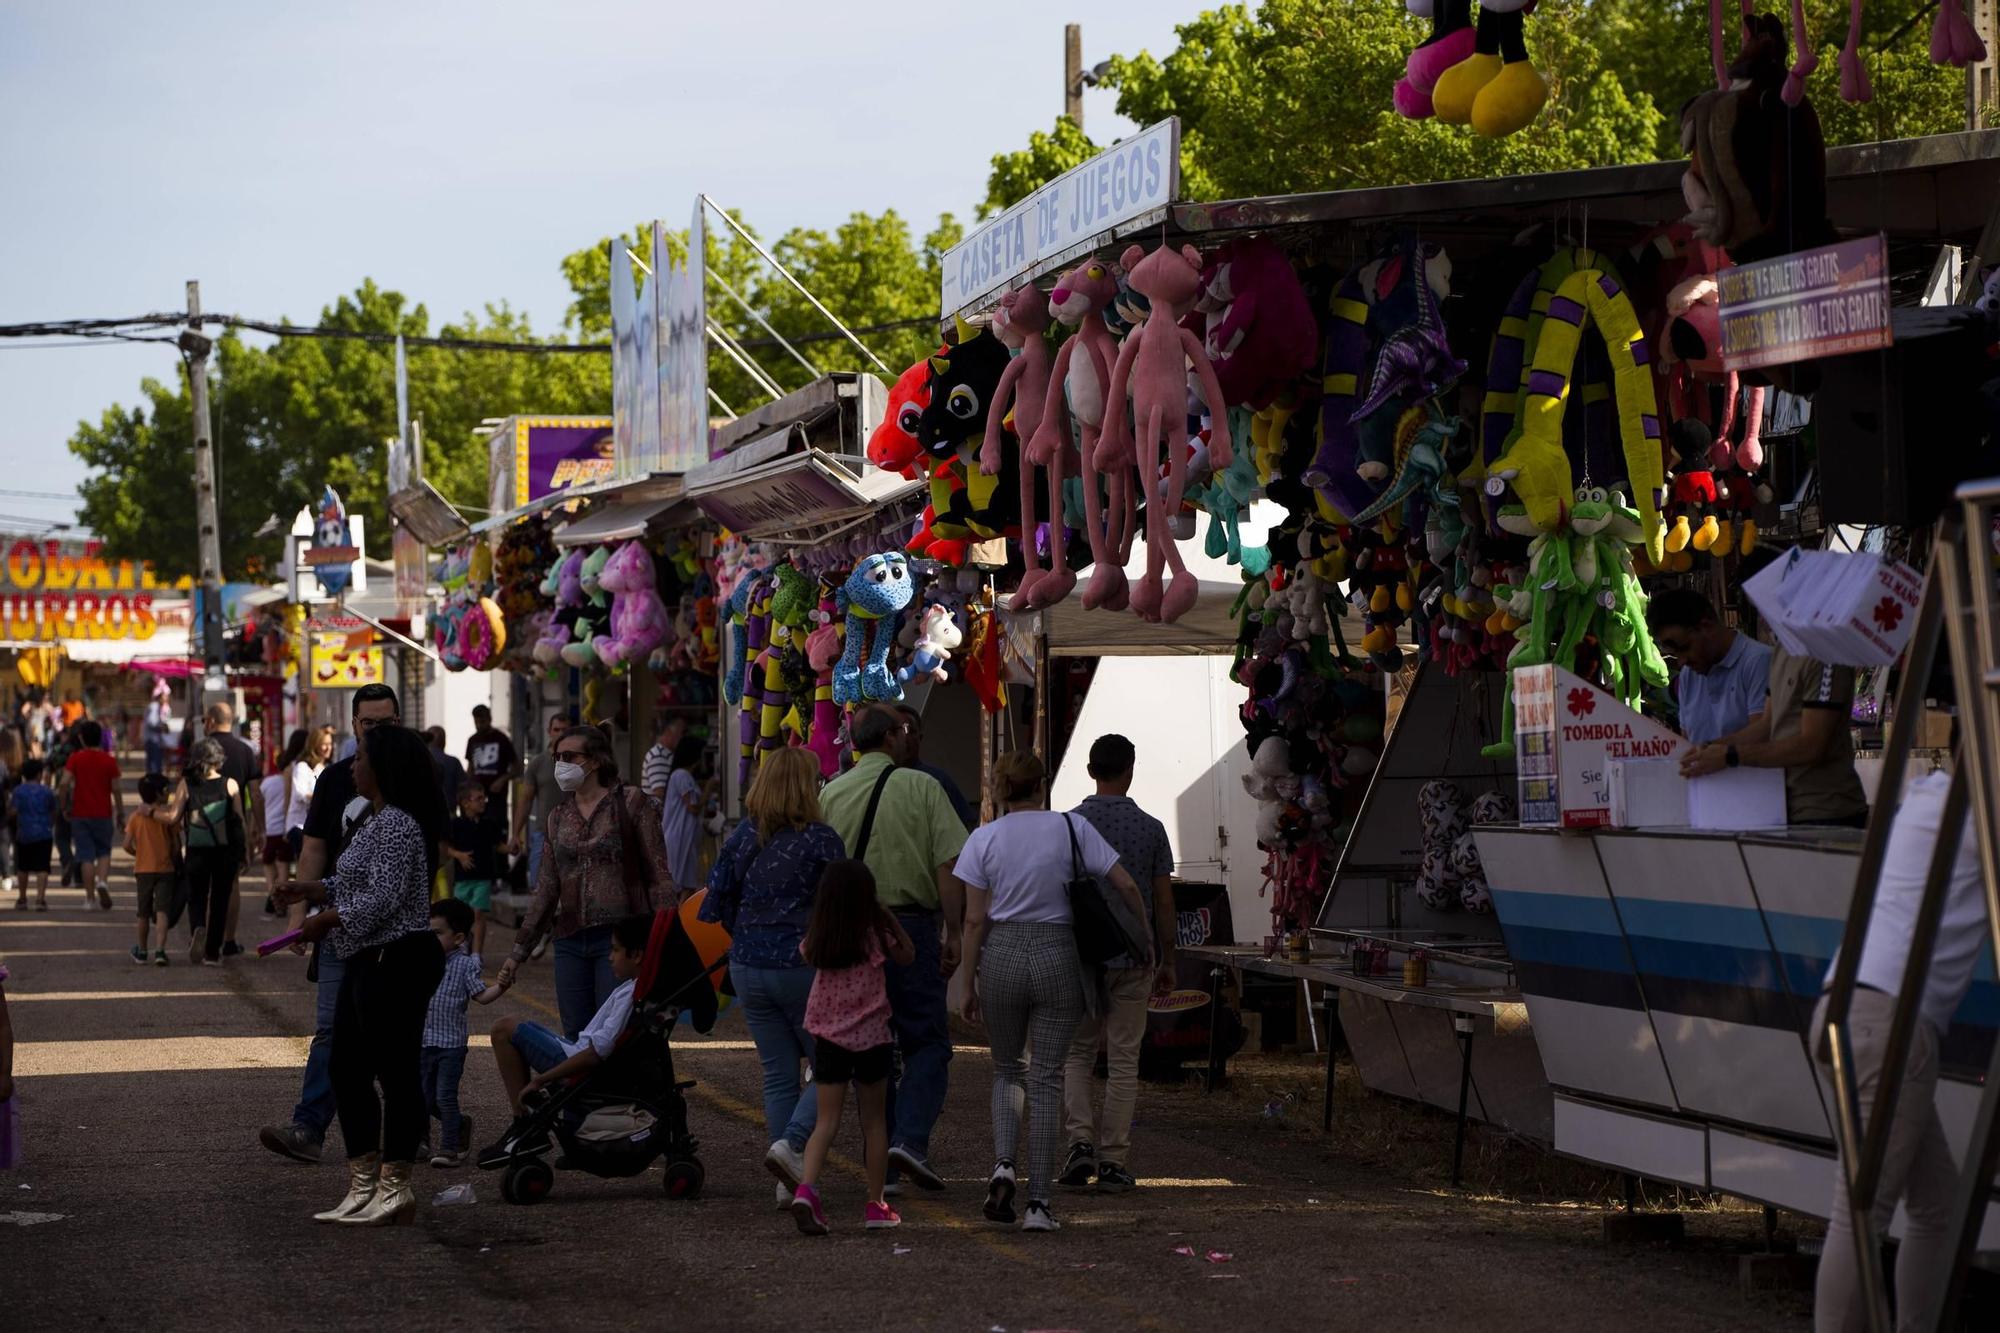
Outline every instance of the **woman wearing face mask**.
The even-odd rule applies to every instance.
[[[546,933],[553,936],[558,1010],[566,1038],[573,1041],[618,985],[609,965],[613,926],[622,916],[674,907],[680,894],[668,866],[662,835],[660,806],[641,789],[622,783],[608,737],[593,726],[569,730],[555,745],[554,777],[567,797],[548,814],[543,855],[530,904],[511,953],[498,975],[508,985]]]

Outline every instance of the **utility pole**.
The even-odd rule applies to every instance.
[[[1064,114],[1080,131],[1084,128],[1082,43],[1081,24],[1067,24],[1065,28]]]
[[[188,367],[193,417],[196,513],[198,533],[198,564],[202,590],[199,635],[205,670],[204,694],[220,692],[224,688],[222,586],[214,453],[206,373],[211,342],[201,330],[199,282],[191,279],[186,285],[188,322],[177,340]]]
[[[1996,15],[1996,0],[1971,0],[1966,8],[1986,51],[1985,56],[1967,67],[1966,114],[1966,129],[1973,130],[1984,128],[1983,120],[1986,109],[1994,103],[1996,95],[1996,70],[2000,70],[2000,15]]]

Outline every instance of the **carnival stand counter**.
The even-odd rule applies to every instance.
[[[1363,932],[1317,931],[1308,957],[1244,947],[1183,948],[1184,955],[1210,963],[1213,986],[1229,971],[1281,978],[1319,987],[1325,1032],[1331,1032],[1335,1011],[1364,1084],[1374,1090],[1428,1103],[1458,1116],[1461,1142],[1467,1119],[1476,1119],[1541,1142],[1550,1140],[1551,1100],[1520,992],[1512,985],[1512,970],[1497,946],[1429,931]],[[1332,1125],[1333,1060],[1329,1054],[1323,1122]],[[1404,963],[1419,955],[1424,976],[1412,978]]]
[[[1715,1190],[1824,1218],[1829,1210],[1834,1155],[1829,1101],[1808,1051],[1807,1028],[1848,912],[1863,835],[1857,831],[1806,827],[1737,834],[1685,829],[1568,830],[1504,825],[1478,828],[1475,833],[1492,900],[1553,1091],[1553,1144],[1560,1153],[1636,1174]],[[2000,1015],[2000,994],[1989,949],[1943,1043],[1937,1107],[1954,1151],[1963,1154]],[[2000,1205],[1990,1205],[1979,1248],[2000,1248]]]

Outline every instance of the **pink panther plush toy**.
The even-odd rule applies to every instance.
[[[1164,447],[1168,480],[1163,498],[1150,491],[1146,508],[1148,551],[1146,576],[1131,592],[1131,607],[1150,622],[1172,622],[1192,608],[1198,595],[1198,579],[1186,569],[1171,534],[1170,519],[1182,506],[1186,481],[1186,457],[1172,442],[1184,436],[1190,366],[1212,418],[1209,459],[1216,472],[1230,467],[1233,452],[1224,396],[1201,340],[1180,325],[1200,291],[1202,255],[1191,245],[1176,251],[1164,246],[1149,253],[1134,244],[1121,257],[1131,287],[1149,300],[1151,315],[1122,344],[1106,398],[1105,432],[1098,449],[1099,466],[1135,465],[1142,480],[1158,476]],[[1171,588],[1162,590],[1163,566],[1174,570]],[[1130,425],[1122,410],[1128,399],[1133,410]]]

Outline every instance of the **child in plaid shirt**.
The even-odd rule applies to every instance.
[[[470,999],[488,1005],[504,994],[509,984],[486,985],[481,975],[481,957],[466,948],[467,935],[476,920],[471,905],[452,897],[431,904],[431,925],[446,955],[445,970],[429,1005],[423,1037],[422,1079],[430,1114],[440,1122],[438,1152],[429,1159],[434,1168],[456,1167],[465,1164],[472,1120],[458,1110],[458,1090],[465,1064],[467,1043],[466,1005]],[[419,1158],[427,1153],[420,1147]]]

